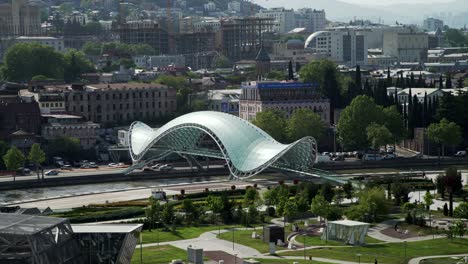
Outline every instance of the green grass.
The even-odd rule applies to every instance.
[[[214,225],[209,226],[191,227],[182,227],[176,228],[175,232],[167,231],[162,231],[162,229],[153,229],[151,232],[145,229],[142,233],[143,239],[143,244],[152,243],[172,241],[190,239],[199,237],[203,233],[211,231],[218,230],[218,226]],[[233,226],[220,226],[221,229],[231,228]]]
[[[143,248],[143,251],[142,255],[144,264],[149,264],[170,263],[174,259],[181,259],[185,262],[187,255],[186,251],[169,245],[162,245],[164,246],[159,246]],[[131,263],[134,264],[140,264],[140,249],[141,248],[137,247],[134,252]]]
[[[328,264],[325,262],[320,262],[312,260],[313,261],[305,260],[299,260],[293,259],[295,260],[287,259],[260,259],[256,258],[257,261],[260,261],[260,263],[275,264],[290,264],[293,262],[297,262],[300,264]]]
[[[308,246],[346,246],[344,242],[334,241],[328,240],[327,243],[324,239],[323,241],[319,236],[306,236],[305,244]],[[366,235],[365,241],[367,244],[384,242],[383,241],[367,236]],[[303,244],[304,242],[304,237],[303,235],[299,235],[297,236],[296,237],[296,241]]]
[[[462,262],[463,264],[463,257],[456,257],[452,258],[442,258],[428,259],[420,261],[420,264],[455,264],[459,262]]]
[[[253,248],[257,250],[262,253],[268,253],[269,251],[269,246],[268,244],[263,242],[261,238],[263,238],[262,237],[263,232],[261,227],[254,231],[258,232],[257,233],[260,237],[260,239],[253,239],[251,238],[252,232],[255,230],[236,230],[234,232],[234,242],[239,244]],[[229,231],[216,236],[219,238],[228,241],[232,241],[233,232]],[[284,248],[277,247],[277,251],[278,250],[284,249]]]
[[[389,243],[387,244],[380,244],[368,245],[360,247],[327,248],[307,250],[305,254],[317,257],[331,258],[341,260],[354,261],[358,261],[358,254],[361,254],[361,262],[373,262],[376,257],[379,263],[390,263],[394,264],[401,263],[405,263],[405,248],[404,243]],[[407,243],[407,247],[406,251],[408,260],[415,257],[434,255],[460,254],[465,253],[468,246],[468,239],[455,238],[452,243],[449,239],[437,239],[424,241],[412,242]],[[283,252],[280,255],[290,256],[301,255],[299,252]]]

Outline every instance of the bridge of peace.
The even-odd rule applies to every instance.
[[[313,168],[317,155],[317,143],[313,137],[305,137],[290,144],[280,144],[264,131],[247,121],[232,115],[219,112],[202,111],[187,114],[173,120],[156,130],[140,122],[135,122],[130,126],[129,135],[129,149],[133,164],[126,172],[141,168],[152,162],[161,160],[170,155],[176,154],[188,161],[191,165],[198,162],[196,157],[205,157],[225,160],[230,173],[230,178],[241,180],[257,175],[266,169],[278,170],[286,174],[293,174],[324,179],[338,183],[342,182],[324,171],[318,170]]]

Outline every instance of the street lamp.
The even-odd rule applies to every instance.
[[[360,264],[361,262],[360,263],[360,258],[362,254],[357,254],[358,258],[358,263]]]
[[[234,251],[234,234],[235,228],[232,228],[232,248]]]

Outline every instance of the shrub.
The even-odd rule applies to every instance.
[[[413,218],[410,212],[407,212],[407,214],[405,218],[405,222],[409,224],[413,224]]]
[[[455,217],[464,218],[468,218],[468,202],[462,202],[456,209],[455,207],[454,213]]]
[[[274,207],[268,207],[266,210],[268,216],[272,217],[275,216],[276,212]]]

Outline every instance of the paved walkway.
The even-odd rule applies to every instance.
[[[378,224],[375,226],[370,228],[368,232],[368,236],[373,237],[373,238],[387,242],[405,242],[403,241],[411,242],[429,240],[436,238],[441,238],[446,237],[443,235],[439,235],[431,236],[433,235],[413,237],[404,239],[403,239],[392,237],[386,235],[381,233],[382,230],[389,228],[393,228],[397,222],[403,221],[400,219],[391,219],[393,220],[388,220]]]
[[[410,259],[412,260],[409,260],[408,264],[419,264],[421,260],[428,259],[441,258],[458,257],[463,257],[468,256],[468,254],[460,254],[456,255],[446,255],[430,256],[426,256]]]

